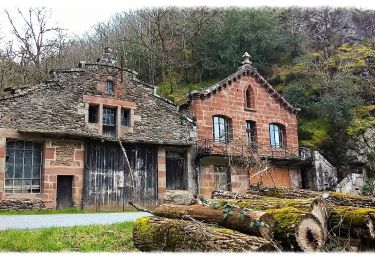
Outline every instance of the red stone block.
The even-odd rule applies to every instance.
[[[51,160],[55,159],[55,148],[45,148],[44,151],[44,155],[45,159],[49,159]]]
[[[83,161],[84,159],[84,150],[80,150],[76,149],[75,152],[75,156],[74,160],[77,161]]]

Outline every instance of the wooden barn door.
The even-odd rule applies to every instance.
[[[141,204],[155,204],[157,200],[157,147],[148,145],[124,145],[133,173],[133,178],[131,175],[120,146],[117,142],[109,142],[87,141],[85,151],[85,167],[84,190],[84,206],[90,206],[99,209],[103,207],[122,207],[127,206],[129,201]]]
[[[166,151],[166,186],[167,190],[186,190],[187,188],[187,175],[185,170],[186,168],[185,158],[185,154],[181,152],[171,151]]]

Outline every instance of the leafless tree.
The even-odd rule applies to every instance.
[[[38,71],[41,67],[43,58],[49,55],[58,49],[59,45],[59,41],[58,34],[61,33],[62,29],[54,25],[50,25],[50,20],[51,12],[45,8],[31,7],[25,13],[18,8],[17,11],[18,16],[12,16],[8,10],[4,10],[12,29],[12,33],[19,44],[19,48],[15,53],[20,60],[20,62],[26,66],[32,63]],[[16,19],[22,19],[23,25],[21,26],[17,26]]]

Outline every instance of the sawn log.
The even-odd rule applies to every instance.
[[[154,251],[179,252],[214,252],[223,251],[230,252],[253,251],[275,251],[276,249],[271,242],[260,237],[246,235],[229,229],[212,226],[200,222],[154,217],[142,217],[137,220],[133,229],[133,244],[138,250],[147,252]]]
[[[275,224],[274,218],[271,214],[260,211],[257,211],[232,205],[228,205],[221,207],[214,204],[207,205],[199,204],[187,206],[185,205],[163,204],[154,209],[153,213],[157,216],[178,219],[182,219],[202,221],[208,223],[212,223],[220,226],[239,231],[246,234],[258,236],[268,239],[271,239],[273,235],[273,231]]]

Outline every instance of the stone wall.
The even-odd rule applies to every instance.
[[[43,199],[50,202],[45,205],[49,208],[56,208],[57,184],[57,177],[60,175],[73,176],[73,181],[72,185],[73,193],[73,207],[80,207],[82,202],[83,181],[84,171],[84,141],[63,139],[59,140],[53,139],[49,139],[45,141],[44,155],[45,154],[43,182],[42,188]]]
[[[29,210],[41,210],[46,209],[46,204],[44,200],[40,199],[11,199],[7,200],[0,200],[0,211],[3,210],[14,210],[18,211]]]
[[[321,155],[318,151],[314,151],[312,165],[306,169],[306,172],[304,173],[305,185],[307,189],[317,190],[319,191],[328,190],[332,190],[336,187],[338,179],[337,176],[337,172],[336,168]]]

